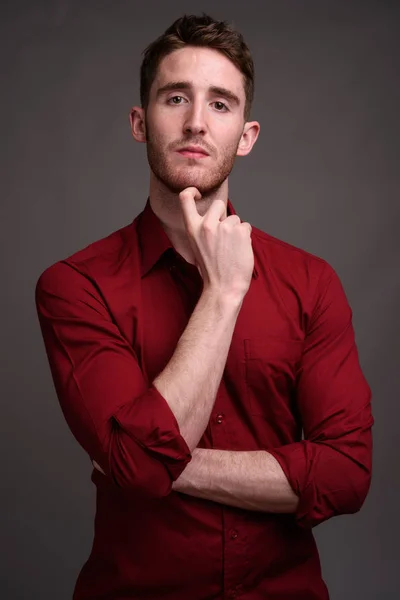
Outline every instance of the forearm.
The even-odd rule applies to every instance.
[[[277,460],[266,451],[232,451],[196,448],[192,455],[192,460],[172,486],[174,491],[253,511],[261,511],[281,513],[292,513],[296,511],[299,499],[292,489],[284,473]]]
[[[152,382],[168,403],[179,425],[181,433],[191,451],[196,447],[207,425],[224,369],[237,317],[242,303],[230,299],[223,300],[219,295],[207,292],[203,292],[179,341],[171,359],[165,368]]]

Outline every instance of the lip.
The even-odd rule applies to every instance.
[[[210,155],[201,147],[199,146],[188,146],[180,149],[177,152],[184,156],[188,157],[199,158],[204,158]]]

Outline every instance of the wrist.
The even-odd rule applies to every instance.
[[[223,316],[228,315],[232,315],[236,316],[239,312],[243,302],[244,295],[236,292],[225,293],[218,289],[211,286],[203,288],[202,296],[205,302],[209,303],[211,307],[222,314]]]

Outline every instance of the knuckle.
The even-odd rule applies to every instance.
[[[236,215],[231,215],[222,221],[222,223],[225,227],[229,227],[238,223],[240,223],[240,218]]]
[[[210,219],[205,219],[202,224],[202,228],[205,233],[210,233],[212,232],[214,228],[212,223]]]

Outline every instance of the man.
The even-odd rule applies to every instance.
[[[39,278],[36,293],[37,309],[58,398],[71,431],[94,463],[92,479],[98,490],[93,548],[77,580],[73,600],[204,600],[234,598],[253,600],[328,599],[311,528],[333,516],[360,510],[369,488],[371,473],[371,392],[360,368],[352,323],[352,313],[337,274],[326,261],[278,240],[240,220],[228,198],[228,177],[236,157],[249,154],[260,132],[259,122],[249,120],[254,78],[252,58],[240,34],[206,16],[180,18],[147,49],[141,69],[141,104],[131,110],[131,128],[135,141],[146,143],[150,174],[150,194],[144,209],[130,224],[50,267]]]

